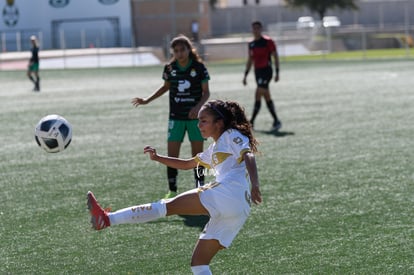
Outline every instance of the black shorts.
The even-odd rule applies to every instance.
[[[264,68],[255,69],[255,73],[256,83],[258,87],[269,89],[269,84],[272,78],[273,72],[272,67],[269,66]]]

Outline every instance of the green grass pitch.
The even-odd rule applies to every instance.
[[[278,134],[269,132],[272,122],[264,103],[255,125],[257,138],[261,143],[257,160],[264,203],[253,209],[250,217],[230,249],[220,252],[213,260],[211,267],[213,274],[414,274],[414,81],[412,60],[389,60],[351,61],[283,62],[281,68],[281,82],[271,84],[272,95],[283,126]],[[148,95],[161,85],[162,66],[144,68],[42,71],[42,91],[34,94],[24,72],[0,72],[0,107],[0,274],[191,274],[189,266],[192,250],[201,229],[199,224],[178,216],[166,218],[146,224],[123,225],[98,232],[91,230],[86,205],[86,191],[92,190],[102,205],[116,209],[160,199],[167,192],[166,167],[149,160],[143,153],[143,147],[148,144],[155,146],[162,155],[166,153],[168,97],[164,96],[149,105],[135,108],[130,103],[131,97]],[[249,75],[247,88],[242,86],[244,64],[235,62],[231,64],[209,64],[211,98],[238,100],[251,113],[255,88],[253,76]],[[62,115],[73,124],[73,141],[65,152],[49,155],[36,145],[33,135],[34,127],[41,117],[55,113]],[[179,176],[180,192],[193,187],[192,171],[180,171]],[[186,157],[190,155],[187,137],[182,148],[181,156]]]

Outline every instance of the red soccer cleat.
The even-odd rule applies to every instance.
[[[87,196],[87,206],[90,212],[91,216],[91,221],[92,227],[96,230],[100,230],[110,226],[110,223],[107,210],[102,208],[99,204],[91,191],[88,191]]]

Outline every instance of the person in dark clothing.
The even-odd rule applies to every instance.
[[[31,57],[29,61],[27,72],[27,76],[34,84],[33,92],[34,91],[40,92],[40,86],[39,65],[39,49],[38,42],[36,36],[32,35],[30,38],[32,46],[31,49]]]
[[[170,44],[173,56],[169,63],[165,65],[162,78],[165,82],[152,94],[146,98],[133,98],[132,103],[135,107],[147,104],[169,91],[169,108],[168,143],[168,157],[179,157],[180,148],[187,131],[191,145],[192,157],[203,151],[204,140],[197,126],[198,122],[197,116],[200,109],[208,99],[210,94],[208,82],[210,78],[209,74],[205,66],[189,38],[183,35],[175,37]],[[178,170],[167,166],[167,174],[169,187],[169,191],[164,198],[171,198],[177,196],[177,178]],[[202,186],[204,183],[203,167],[194,168],[194,173],[196,186]]]
[[[262,23],[258,21],[252,22],[252,32],[255,38],[248,45],[248,49],[249,53],[243,80],[243,84],[247,86],[247,81],[246,79],[252,65],[254,65],[255,78],[257,86],[255,96],[255,102],[252,116],[249,122],[254,126],[255,119],[261,107],[261,97],[265,99],[267,107],[274,120],[272,127],[272,131],[278,131],[282,125],[276,113],[276,110],[270,94],[269,85],[273,75],[272,64],[272,59],[273,57],[275,68],[275,76],[274,81],[279,82],[279,60],[277,48],[275,42],[268,36],[262,34]]]

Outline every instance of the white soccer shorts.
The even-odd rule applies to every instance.
[[[199,188],[200,192],[199,191],[200,200],[203,205],[208,211],[210,215],[210,220],[205,227],[203,231],[200,235],[199,239],[217,239],[221,245],[225,247],[229,247],[234,239],[245,223],[250,212],[250,191],[246,184],[234,182],[230,183],[222,183],[212,182]]]

